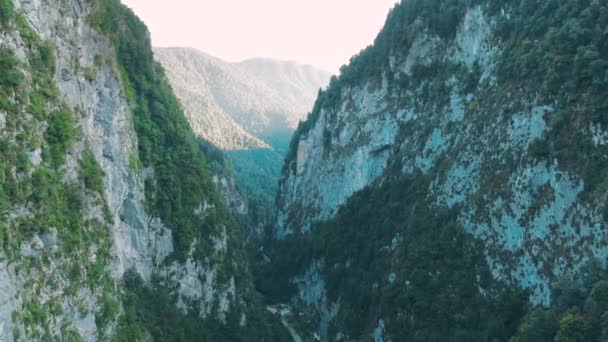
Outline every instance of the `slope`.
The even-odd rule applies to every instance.
[[[298,121],[309,111],[318,90],[326,85],[330,75],[310,67],[291,63],[268,60],[255,60],[234,64],[225,62],[217,58],[193,49],[185,48],[155,48],[155,57],[168,71],[168,77],[185,109],[186,114],[196,133],[202,138],[225,150],[242,150],[260,148],[269,148],[267,138],[272,137],[274,133],[293,130]]]
[[[600,318],[607,308],[585,303],[594,284],[598,293],[604,288],[597,265],[605,266],[608,249],[605,214],[606,138],[608,47],[605,42],[608,7],[607,1],[426,1],[408,0],[396,6],[373,45],[354,58],[319,96],[311,115],[296,131],[284,166],[277,197],[278,213],[274,233],[269,242],[271,263],[264,266],[257,285],[277,301],[289,300],[315,324],[315,330],[327,340],[505,340],[524,332],[528,341],[539,336],[550,339],[600,340],[606,333]],[[529,305],[519,300],[522,289],[526,291]],[[539,311],[526,317],[527,310],[537,307]],[[277,294],[276,283],[280,288],[292,290]],[[507,290],[509,300],[503,301],[502,291]]]
[[[240,232],[211,175],[207,161],[158,64],[154,62],[146,27],[126,8],[114,0],[92,2],[47,0],[34,2],[0,0],[0,150],[0,341],[97,340],[243,340],[249,337],[273,340],[274,333],[253,287],[252,279]]]

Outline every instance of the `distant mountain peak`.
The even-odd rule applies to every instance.
[[[292,131],[311,109],[319,89],[326,86],[329,82],[330,74],[308,65],[304,65],[291,61],[281,61],[268,58],[255,58],[236,63],[229,63],[207,53],[191,48],[158,48],[154,49],[156,58],[164,67],[170,82],[184,108],[190,124],[197,135],[226,150],[242,150],[264,148],[271,148],[265,140],[275,132]]]

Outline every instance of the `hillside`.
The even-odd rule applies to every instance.
[[[246,60],[237,64],[239,68],[259,79],[266,84],[272,89],[276,91],[283,102],[286,110],[285,115],[285,119],[290,129],[295,130],[299,121],[303,120],[306,114],[311,110],[320,89],[324,88],[328,85],[330,76],[328,72],[322,71],[309,65],[303,65],[292,62],[281,61],[259,58]]]
[[[406,0],[393,9],[375,43],[355,57],[319,96],[312,112],[294,135],[280,181],[277,219],[266,249],[271,262],[263,265],[257,282],[260,290],[278,302],[289,302],[295,312],[306,312],[306,318],[323,340],[428,341],[467,341],[516,340],[597,341],[606,339],[605,272],[608,250],[606,223],[607,130],[608,48],[607,43],[608,5],[607,1],[451,1]]]
[[[329,74],[309,66],[268,59],[254,59],[236,63],[229,63],[199,51],[188,48],[156,48],[154,57],[165,67],[170,82],[196,135],[225,151],[232,165],[239,189],[248,203],[248,222],[247,237],[259,237],[262,229],[271,220],[282,162],[288,149],[289,140],[297,124],[311,109],[317,94],[329,81]]]
[[[325,87],[330,79],[328,74],[308,66],[266,59],[251,60],[240,63],[229,63],[194,49],[184,48],[155,48],[155,57],[165,68],[170,81],[196,134],[202,138],[225,150],[244,150],[264,148],[270,149],[272,137],[277,134],[293,131],[298,123],[311,109],[319,89]]]
[[[214,176],[204,151],[194,135],[164,75],[161,65],[155,64],[146,26],[117,0],[104,0],[91,2],[48,0],[41,1],[1,0],[0,5],[0,217],[0,341],[128,341],[241,340],[283,340],[281,329],[274,329],[253,286],[253,281],[239,226],[227,206],[220,179]]]

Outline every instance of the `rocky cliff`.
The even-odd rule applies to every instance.
[[[154,62],[147,29],[132,13],[117,1],[2,0],[0,4],[0,61],[2,72],[0,88],[0,242],[0,340],[141,340],[175,338],[234,339],[243,334],[262,337],[265,333],[259,324],[264,318],[252,287],[248,264],[242,250],[239,229],[225,206],[217,186],[223,180],[213,180],[203,153],[165,79],[162,68]],[[169,328],[168,318],[183,321],[177,330]]]
[[[391,13],[375,44],[354,58],[317,101],[314,110],[296,132],[283,170],[277,199],[278,214],[274,236],[276,249],[300,246],[301,253],[290,262],[278,261],[274,267],[298,269],[286,278],[286,286],[292,286],[291,301],[314,317],[317,332],[327,340],[402,340],[406,337],[423,340],[440,337],[423,326],[426,317],[437,319],[446,312],[447,336],[455,336],[455,326],[467,321],[465,313],[443,300],[461,290],[458,279],[469,278],[475,284],[469,295],[495,304],[501,302],[490,293],[503,286],[527,290],[531,305],[551,306],[558,297],[553,291],[559,281],[584,278],[587,264],[597,261],[604,265],[608,256],[605,205],[607,103],[604,96],[608,78],[607,46],[603,40],[608,12],[606,1],[558,2],[510,1],[410,1],[403,1]],[[443,307],[433,314],[411,303],[436,282],[440,286],[427,294]],[[468,326],[460,331],[471,339],[507,339],[515,332],[485,335],[484,328]],[[425,248],[450,235],[459,246]],[[430,266],[431,260],[442,260],[455,249],[467,252]],[[441,282],[454,284],[452,290],[441,289]],[[462,265],[472,271],[455,276]],[[462,321],[451,321],[451,314],[461,315]],[[455,226],[462,236],[444,227]],[[425,236],[422,227],[435,237]],[[471,253],[478,248],[482,255]]]

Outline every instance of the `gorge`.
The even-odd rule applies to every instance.
[[[377,39],[333,76],[304,65],[260,59],[231,64],[189,48],[153,49],[146,25],[118,0],[0,0],[0,341],[605,341],[608,337],[608,206],[608,0],[403,0],[392,9]]]

